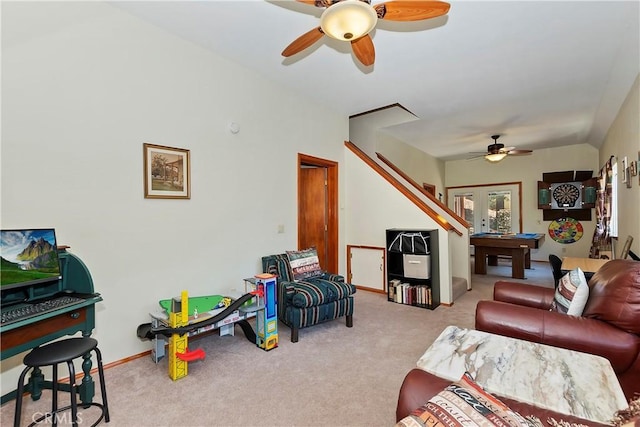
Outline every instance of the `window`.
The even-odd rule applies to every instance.
[[[611,199],[611,214],[610,218],[608,234],[611,237],[618,237],[618,168],[617,161],[614,161],[612,167],[611,192],[612,190]]]

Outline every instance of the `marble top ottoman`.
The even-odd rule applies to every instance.
[[[609,360],[602,357],[469,329],[448,326],[427,350],[417,363],[418,368],[451,381],[459,380],[466,370],[489,392],[539,407],[601,423],[610,423],[615,411],[629,407]]]

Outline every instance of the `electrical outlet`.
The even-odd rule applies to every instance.
[[[284,226],[285,225],[282,224],[278,225],[277,230],[278,234],[283,234],[285,231]]]
[[[564,246],[561,251],[562,253],[566,253],[566,249]]]

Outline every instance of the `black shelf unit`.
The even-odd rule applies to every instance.
[[[433,310],[440,305],[439,255],[438,250],[438,230],[418,229],[404,229],[394,228],[386,230],[386,248],[387,296],[389,301]],[[402,248],[397,244],[399,239],[408,235],[414,235],[417,240],[428,241],[428,250],[426,255],[420,244],[412,246],[409,242],[412,238],[405,238],[405,243]]]

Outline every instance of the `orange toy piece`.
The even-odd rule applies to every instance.
[[[184,353],[180,353],[176,352],[176,356],[181,360],[184,361],[189,362],[197,360],[204,360],[206,355],[206,354],[203,349],[199,348],[199,349],[193,351],[189,351],[188,347],[186,350]]]

